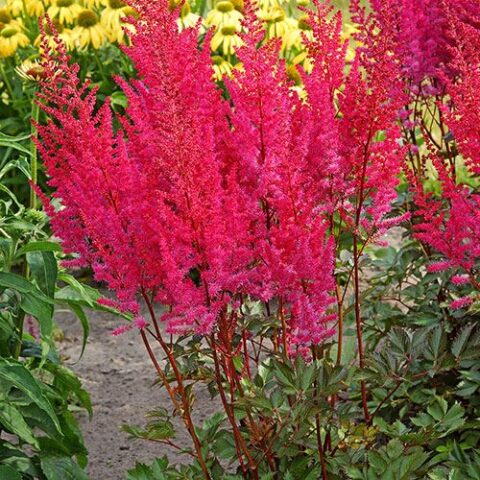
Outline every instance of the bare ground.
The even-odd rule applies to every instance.
[[[60,346],[61,353],[67,356],[66,364],[77,373],[91,396],[94,413],[91,421],[85,413],[79,417],[80,423],[89,453],[89,465],[87,470],[92,480],[119,480],[125,478],[125,471],[133,467],[137,461],[148,463],[155,458],[167,454],[172,461],[180,463],[186,459],[163,445],[140,440],[132,440],[119,428],[124,423],[144,425],[146,412],[162,405],[170,411],[170,404],[165,390],[153,385],[155,375],[138,332],[132,331],[117,337],[111,335],[112,330],[121,324],[113,315],[93,313],[89,316],[91,332],[85,352],[81,360],[77,362],[81,348],[82,331],[79,323],[71,313],[64,312],[58,315],[57,322],[66,335]],[[215,406],[208,394],[200,392],[197,402],[195,419],[197,424],[214,414]],[[190,446],[190,440],[179,424],[176,442],[183,447]]]

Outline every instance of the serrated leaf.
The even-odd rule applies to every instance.
[[[372,451],[368,453],[368,464],[375,470],[377,474],[382,474],[380,473],[384,472],[388,465],[389,459],[387,458],[383,458],[381,454],[380,453],[375,451]]]
[[[404,450],[404,448],[400,440],[396,439],[392,439],[388,444],[386,448],[387,449],[387,453],[390,458],[391,459],[395,459],[399,458],[402,454]]]
[[[237,355],[233,357],[232,361],[236,371],[240,374],[243,370],[243,360],[241,356],[239,355]]]
[[[428,413],[434,420],[439,421],[443,418],[444,414],[444,412],[441,405],[437,402],[435,402],[427,407],[427,411]]]
[[[464,327],[460,332],[452,343],[451,351],[453,355],[457,358],[461,356],[466,347],[473,330],[475,327],[473,323]]]
[[[442,327],[438,325],[432,329],[428,339],[428,344],[434,359],[437,359],[440,355],[442,351],[442,347],[444,344],[444,337]]]
[[[151,468],[144,464],[140,463],[136,463],[135,468],[127,471],[126,480],[153,480],[153,473]],[[167,478],[163,475],[158,477],[158,480],[164,480]]]

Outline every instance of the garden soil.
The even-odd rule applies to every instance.
[[[93,416],[90,420],[86,414],[79,414],[80,423],[89,453],[89,465],[87,470],[92,480],[125,480],[125,471],[135,466],[136,462],[150,463],[154,458],[167,454],[171,460],[180,463],[189,460],[175,453],[171,448],[158,443],[129,439],[127,434],[119,430],[122,424],[144,425],[146,412],[162,405],[170,410],[170,404],[165,389],[153,384],[155,380],[155,375],[138,332],[131,331],[117,337],[111,335],[112,330],[120,325],[120,321],[110,314],[90,313],[90,337],[83,357],[78,361],[81,349],[82,333],[80,324],[72,314],[67,312],[58,312],[57,322],[65,335],[59,346],[61,354],[66,357],[66,365],[77,373],[91,396],[93,407]],[[199,423],[211,416],[218,407],[210,398],[208,393],[198,392],[196,409],[196,422]],[[178,423],[176,442],[183,447],[190,446],[189,438],[183,431],[180,420]]]

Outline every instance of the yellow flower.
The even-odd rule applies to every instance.
[[[29,40],[27,36],[23,33],[19,27],[12,25],[6,25],[0,32],[0,57],[3,58],[9,57],[13,55],[19,47],[25,47],[29,45]]]
[[[65,46],[67,50],[72,50],[75,48],[74,39],[73,33],[71,29],[67,28],[60,24],[58,20],[54,20],[52,21],[58,36]],[[47,23],[44,28],[49,48],[56,49],[57,47],[53,33]],[[40,34],[35,40],[34,45],[39,48],[41,47],[42,39]]]
[[[73,24],[75,21],[78,15],[82,10],[82,7],[74,0],[55,0],[54,4],[48,8],[47,12],[50,18],[59,20],[60,24]]]
[[[105,5],[105,2],[102,0],[82,0],[82,4],[85,8],[89,9],[100,8],[100,6]]]
[[[12,18],[12,16],[8,8],[0,8],[0,30],[4,27],[8,25],[12,26],[12,25],[21,29],[23,28],[22,23],[20,19],[19,20]]]
[[[243,45],[243,41],[241,39],[238,34],[239,30],[236,25],[232,24],[233,25],[225,25],[218,29],[212,38],[211,43],[211,47],[212,51],[217,51],[221,46],[221,50],[225,56],[230,56],[235,53],[235,49]]]
[[[284,10],[280,7],[274,7],[268,10],[263,10],[259,11],[258,15],[262,20],[266,21],[266,30],[268,38],[272,38],[277,37],[282,39],[282,46],[281,48],[282,52],[293,47],[293,46],[300,47],[301,41],[301,35],[299,30],[297,21],[290,17],[286,17]]]
[[[208,26],[213,26],[217,27],[217,32],[222,26],[227,25],[231,26],[234,25],[240,32],[241,25],[241,21],[243,17],[242,13],[240,11],[236,10],[234,4],[230,1],[226,0],[222,0],[217,3],[214,9],[210,11],[205,19],[205,24]]]
[[[350,23],[344,23],[342,31],[342,39],[348,42],[348,45],[346,55],[346,61],[349,63],[353,61],[355,57],[355,53],[356,47],[361,46],[361,42],[356,41],[354,38],[354,34],[358,32],[358,28]]]
[[[101,14],[101,22],[107,33],[111,42],[123,43],[127,43],[127,37],[125,33],[125,29],[129,32],[134,33],[134,26],[130,24],[127,20],[128,17],[137,17],[138,13],[131,7],[121,0],[103,0],[106,7]]]
[[[311,73],[313,69],[313,65],[312,61],[308,55],[307,51],[303,50],[297,55],[295,57],[292,62],[293,65],[302,65],[302,66],[306,73]]]
[[[231,63],[227,61],[221,56],[216,55],[212,57],[212,64],[214,72],[213,78],[218,81],[222,80],[222,77],[225,75],[229,77],[232,75],[232,71],[233,67]]]
[[[41,64],[36,61],[25,59],[19,66],[15,68],[16,73],[23,79],[27,81],[36,82],[40,81],[44,76],[45,71]]]
[[[45,9],[44,4],[42,0],[26,0],[25,6],[26,6],[27,13],[31,16],[40,17],[44,15],[45,11]]]
[[[295,92],[304,103],[307,99],[307,94],[303,85],[302,77],[301,76],[295,65],[290,65],[287,69],[287,75],[289,79],[294,83],[290,88],[290,90]]]
[[[192,13],[188,1],[185,1],[182,7],[179,18],[176,20],[180,30],[187,28],[191,28],[196,26],[200,17],[199,15]]]
[[[125,2],[121,0],[106,0],[106,8],[102,11],[101,16],[101,21],[104,27],[109,31],[114,31],[120,28],[121,30],[122,20],[127,16],[125,12],[126,9],[129,8]]]
[[[19,16],[23,11],[24,7],[23,0],[8,0],[6,5],[9,12],[15,17]]]
[[[109,39],[106,31],[102,24],[99,22],[99,18],[97,14],[90,10],[84,10],[78,15],[77,22],[77,26],[74,28],[73,33],[77,45],[82,49],[91,45],[94,49],[98,49]]]
[[[258,5],[261,10],[268,10],[272,8],[279,7],[284,3],[285,3],[285,0],[258,0]]]
[[[5,25],[9,24],[13,20],[7,8],[0,8],[0,24]]]

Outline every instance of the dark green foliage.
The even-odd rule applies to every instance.
[[[259,466],[259,479],[301,480],[322,478],[317,432],[318,427],[329,480],[480,479],[480,395],[480,329],[476,312],[453,314],[444,306],[450,294],[448,282],[425,271],[423,254],[418,244],[411,242],[396,250],[392,248],[371,250],[363,262],[370,272],[364,291],[363,312],[366,359],[364,369],[359,369],[355,358],[356,344],[351,308],[347,303],[343,364],[335,365],[337,339],[314,352],[316,359],[305,360],[300,356],[290,361],[283,356],[265,353],[264,359],[250,381],[245,374],[244,356],[238,354],[233,360],[236,372],[242,373],[243,394],[235,393],[234,411],[244,439]],[[227,415],[218,413],[197,430],[213,479],[245,479],[238,467],[235,442]],[[218,394],[211,356],[203,340],[184,338],[175,343],[174,350],[186,378],[207,386],[215,398]],[[171,465],[164,457],[151,466],[139,465],[127,474],[127,480],[188,479],[205,478],[195,461],[188,467]],[[268,337],[275,323],[263,318],[260,305],[250,305],[241,321],[252,338]],[[370,421],[365,421],[361,407],[359,383],[362,378],[367,384]],[[144,438],[155,435],[155,423],[149,423],[145,429],[127,429],[134,436]],[[269,445],[275,473],[266,458],[264,445]],[[170,424],[165,411],[160,427],[162,434]],[[245,419],[254,418],[255,432]],[[168,430],[169,441],[176,441],[172,431]],[[239,335],[234,341],[234,346],[242,341]]]

